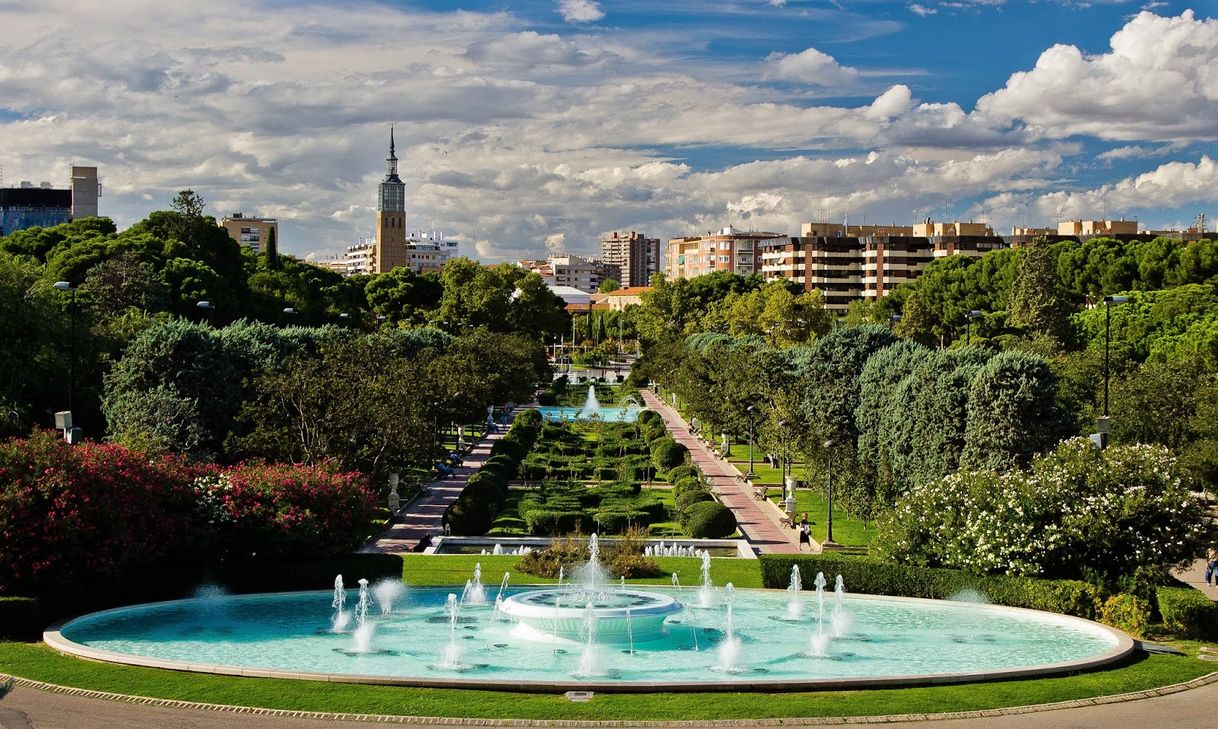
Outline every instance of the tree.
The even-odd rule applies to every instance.
[[[896,436],[897,429],[905,422],[909,411],[901,409],[897,399],[898,385],[932,354],[926,347],[909,340],[901,340],[876,352],[867,361],[859,378],[859,402],[855,412],[855,420],[858,431],[857,450],[864,492],[860,496],[860,514],[869,515],[881,508],[891,505],[899,491],[896,485],[904,475],[896,465],[903,453],[908,453],[910,438]]]
[[[973,378],[969,389],[964,450],[961,456],[961,467],[969,469],[988,469],[1000,472],[1025,467],[1035,455],[1046,451],[1071,434],[1072,419],[1061,408],[1056,397],[1057,384],[1056,377],[1043,358],[1016,351],[1008,351],[994,356]]]
[[[202,214],[206,204],[203,198],[192,190],[188,189],[178,192],[172,200],[169,209],[190,220],[202,218]]]
[[[168,302],[165,284],[151,265],[131,250],[123,250],[113,257],[89,268],[81,288],[88,294],[90,303],[97,315],[104,319],[116,317],[131,309],[146,314],[165,310]]]
[[[612,278],[607,278],[603,280],[598,288],[598,293],[610,293],[620,289],[620,285],[618,281]]]
[[[265,264],[268,270],[274,270],[279,267],[278,254],[277,231],[277,227],[272,227],[269,231],[265,247]]]
[[[1017,276],[1011,291],[1009,306],[1010,322],[1032,334],[1052,337],[1059,340],[1064,339],[1069,322],[1069,304],[1059,287],[1053,251],[1045,239],[1039,237],[1021,251]]]

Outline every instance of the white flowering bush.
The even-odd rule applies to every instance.
[[[1202,505],[1192,495],[1175,458],[1165,447],[1144,445],[1116,446],[1100,452],[1085,439],[1072,439],[1034,462],[1029,470],[999,474],[992,471],[960,472],[913,489],[882,520],[874,549],[883,556],[902,563],[956,568],[972,572],[1059,577],[1095,576],[1106,581],[1116,581],[1145,570],[1160,571],[1197,555],[1205,533]]]

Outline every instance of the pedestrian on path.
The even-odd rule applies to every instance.
[[[1211,584],[1211,579],[1214,586],[1218,586],[1218,543],[1209,545],[1206,556],[1207,564],[1205,575],[1205,582],[1207,586]]]
[[[811,551],[810,540],[810,526],[806,511],[802,516],[798,525],[799,533],[799,549],[802,553],[805,544],[808,545],[809,551]]]

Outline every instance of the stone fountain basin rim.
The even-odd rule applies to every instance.
[[[712,682],[676,681],[654,682],[620,682],[585,680],[557,681],[514,679],[408,677],[377,675],[339,674],[207,664],[135,655],[94,648],[68,640],[61,631],[77,619],[119,612],[137,606],[155,606],[186,602],[197,598],[185,598],[126,606],[86,614],[52,624],[43,634],[43,642],[61,654],[104,662],[179,671],[254,678],[275,678],[356,684],[492,690],[533,693],[551,693],[578,690],[614,693],[687,692],[825,691],[894,688],[984,682],[1050,676],[1100,668],[1123,661],[1136,650],[1137,644],[1128,634],[1106,625],[1079,617],[1024,608],[984,604],[977,604],[980,608],[1034,615],[1084,625],[1113,637],[1117,644],[1105,653],[1064,662],[973,672],[798,680],[786,679],[731,679]],[[970,604],[943,600],[847,593],[853,599],[897,602],[965,605]],[[281,592],[227,595],[226,599],[256,599],[286,594]],[[738,588],[738,591],[786,594],[786,589]],[[458,586],[411,587],[415,590],[453,591]],[[297,593],[331,594],[333,590],[297,591]]]
[[[570,594],[577,594],[577,591],[555,588],[528,590],[514,594],[503,600],[500,610],[506,614],[521,618],[536,618],[545,619],[583,617],[588,605],[576,603],[566,606],[540,605],[528,602],[529,597],[560,591]],[[667,594],[632,589],[624,590],[609,588],[605,591],[611,595],[640,595],[646,597],[650,603],[637,607],[593,607],[594,613],[600,618],[622,618],[629,617],[639,619],[679,613],[683,608],[682,604]]]

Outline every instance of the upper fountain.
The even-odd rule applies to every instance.
[[[585,402],[579,414],[579,418],[584,419],[599,419],[601,416],[601,407],[596,395],[596,390],[595,385],[589,385],[588,392]]]

